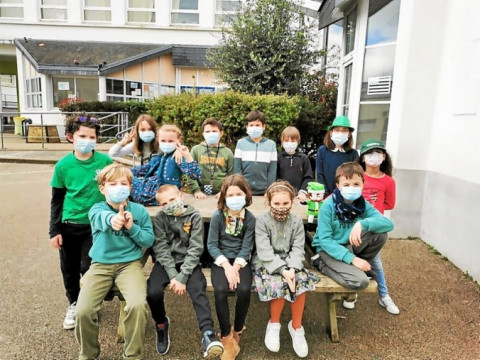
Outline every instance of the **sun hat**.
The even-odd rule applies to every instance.
[[[362,155],[370,150],[375,149],[380,149],[384,151],[386,151],[386,149],[384,143],[379,140],[375,139],[369,139],[365,141],[364,141],[361,147],[360,155]]]
[[[352,133],[355,129],[354,128],[350,126],[350,122],[347,116],[339,116],[334,119],[333,123],[329,126],[327,130],[329,131],[335,127],[348,127]]]

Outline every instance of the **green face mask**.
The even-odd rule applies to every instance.
[[[162,207],[162,211],[168,215],[173,216],[177,216],[181,215],[184,211],[184,204],[182,200],[178,198],[177,199],[173,201]]]

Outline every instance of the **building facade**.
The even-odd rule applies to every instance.
[[[357,148],[368,138],[384,139],[395,166],[394,177],[397,183],[397,205],[390,215],[395,223],[394,237],[418,236],[438,250],[463,271],[480,281],[480,224],[475,219],[479,213],[475,206],[480,200],[480,148],[476,140],[480,127],[480,73],[477,65],[480,61],[480,25],[475,18],[480,10],[480,2],[473,0],[453,1],[437,0],[324,0],[319,11],[320,27],[329,29],[332,34],[341,34],[342,40],[338,113],[348,115],[356,129],[355,134]]]

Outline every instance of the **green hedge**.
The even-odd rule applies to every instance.
[[[221,121],[224,127],[223,142],[233,150],[239,138],[246,136],[246,125],[245,116],[252,110],[262,111],[266,116],[267,123],[265,136],[280,144],[280,134],[286,126],[292,125],[297,127],[300,131],[303,143],[308,140],[318,143],[323,136],[324,130],[332,121],[335,115],[336,86],[329,89],[335,96],[322,96],[319,100],[300,96],[289,97],[285,95],[250,95],[229,91],[213,94],[205,94],[183,93],[176,95],[166,95],[144,102],[133,101],[121,102],[71,102],[60,109],[66,112],[104,112],[124,111],[129,113],[129,122],[132,126],[140,113],[147,113],[153,116],[159,124],[175,124],[182,130],[184,143],[190,147],[202,141],[201,124],[207,117],[214,117]]]

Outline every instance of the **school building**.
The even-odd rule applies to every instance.
[[[418,236],[434,247],[461,269],[480,282],[480,223],[477,219],[480,213],[475,205],[480,202],[480,147],[477,139],[480,127],[480,23],[475,19],[480,12],[480,2],[476,0],[449,1],[445,0],[323,0],[319,12],[320,28],[328,29],[327,42],[341,41],[340,78],[337,113],[348,115],[356,129],[355,134],[357,149],[365,139],[376,138],[384,140],[394,163],[394,177],[397,183],[397,205],[390,215],[395,223],[394,237]]]

